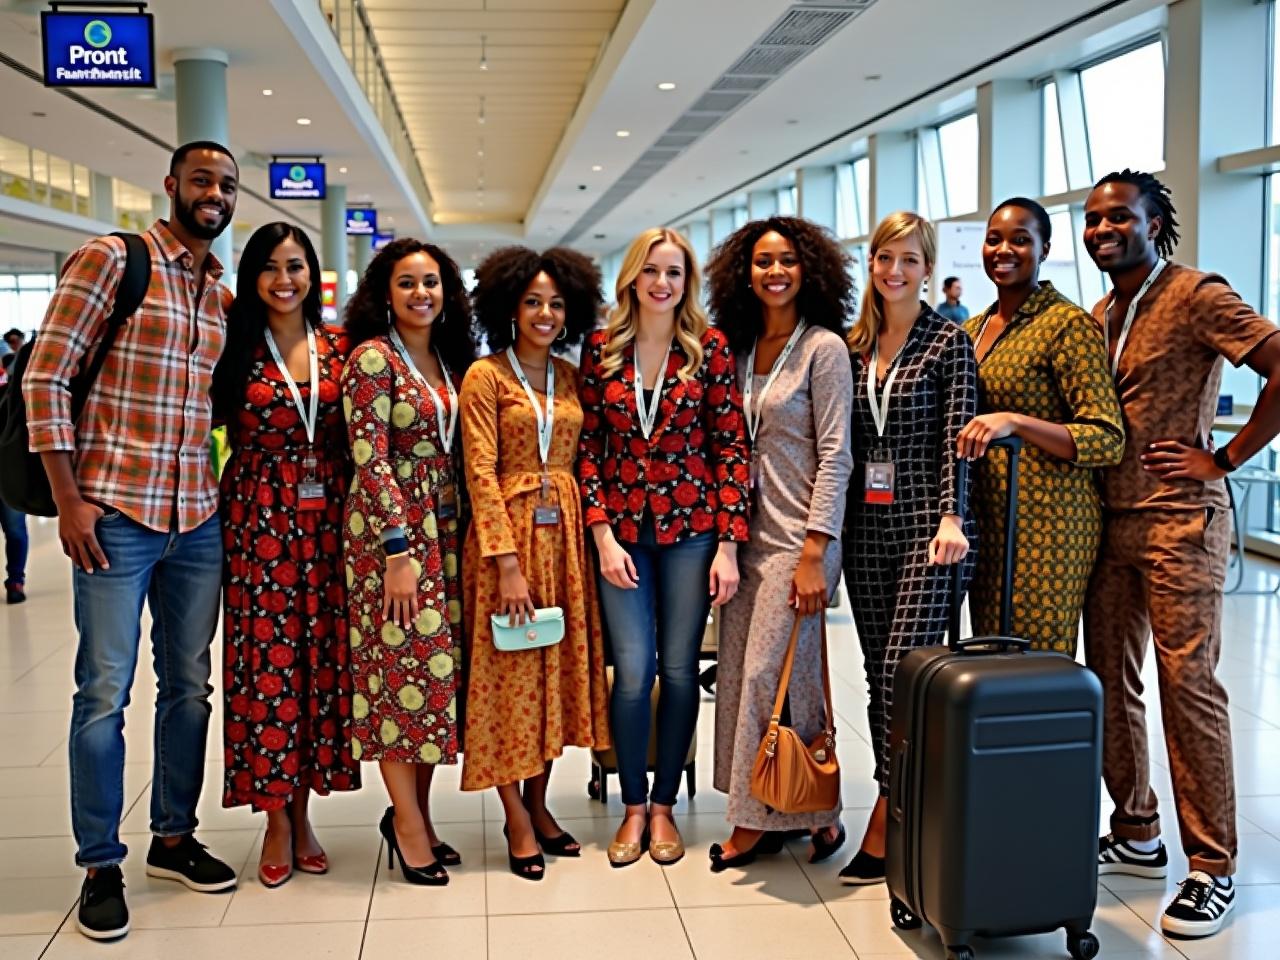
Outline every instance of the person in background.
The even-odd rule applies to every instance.
[[[172,212],[141,235],[152,260],[150,282],[143,304],[118,334],[76,423],[70,419],[70,379],[96,350],[127,261],[124,241],[117,237],[94,238],[68,258],[37,338],[23,379],[31,449],[40,453],[58,511],[58,537],[73,566],[73,591],[79,637],[69,741],[71,805],[77,864],[87,870],[76,912],[77,929],[91,939],[115,939],[129,932],[129,919],[120,864],[128,853],[117,829],[124,811],[124,710],[135,675],[144,601],[152,612],[152,645],[159,685],[156,703],[148,876],[176,880],[201,893],[234,888],[237,871],[214,857],[194,838],[210,710],[210,648],[217,628],[223,558],[216,483],[209,462],[211,376],[224,345],[224,317],[233,295],[219,281],[224,267],[210,251],[211,243],[231,224],[238,194],[239,170],[226,146],[199,140],[174,150],[164,183]]]
[[[847,885],[877,884],[885,879],[885,838],[889,784],[889,727],[894,675],[902,657],[915,648],[942,643],[952,599],[952,564],[966,562],[965,577],[972,571],[971,545],[977,533],[971,518],[962,514],[961,493],[957,484],[957,439],[977,409],[977,371],[971,339],[959,326],[943,319],[921,300],[921,290],[937,258],[934,226],[915,213],[901,212],[890,215],[877,226],[870,245],[872,287],[863,298],[860,315],[848,337],[854,389],[852,444],[856,464],[849,488],[844,529],[844,574],[864,658],[870,696],[868,711],[879,793],[858,853],[839,874]]]
[[[963,291],[961,282],[958,277],[950,276],[945,279],[943,285],[944,300],[935,308],[935,312],[940,316],[954,323],[961,324],[970,318],[969,310],[959,301]]]
[[[265,887],[278,887],[298,871],[326,874],[329,861],[312,830],[308,814],[309,795],[359,789],[361,772],[351,753],[351,678],[342,543],[342,510],[351,470],[339,386],[348,344],[342,331],[322,327],[318,258],[303,230],[278,221],[259,228],[247,241],[238,264],[237,297],[227,317],[227,346],[213,376],[214,418],[227,423],[231,454],[220,481],[224,548],[224,807],[247,805],[266,814],[266,825],[257,877]]]
[[[842,521],[852,460],[849,433],[853,387],[843,336],[855,301],[848,257],[834,238],[811,222],[789,216],[749,222],[723,242],[707,266],[711,314],[736,355],[750,441],[753,482],[750,539],[738,550],[742,586],[724,610],[720,626],[716,700],[715,786],[730,795],[726,816],[734,831],[726,843],[712,846],[712,871],[749,862],[759,852],[776,852],[785,830],[807,830],[814,846],[810,862],[826,861],[846,839],[838,809],[812,814],[784,814],[767,808],[751,795],[751,775],[759,746],[769,724],[796,615],[807,617],[799,636],[788,693],[790,724],[807,744],[835,719],[826,716],[823,679],[824,635],[816,616],[826,605],[840,576]]]
[[[1034,201],[1016,196],[997,207],[990,217],[982,251],[984,270],[997,288],[998,301],[963,326],[974,341],[979,367],[979,414],[960,432],[958,454],[974,461],[971,502],[984,543],[1004,544],[1009,459],[1003,452],[986,455],[988,444],[997,439],[1015,435],[1024,440],[1017,511],[1017,554],[1013,580],[1012,635],[1029,641],[1033,647],[1075,655],[1085,590],[1096,559],[1101,529],[1101,509],[1093,469],[1118,464],[1124,449],[1124,429],[1099,330],[1091,316],[1038,276],[1050,248],[1051,221],[1046,211]],[[980,552],[969,596],[974,635],[998,635],[1002,593],[1003,554],[998,548]]]
[[[1169,189],[1151,174],[1127,170],[1103,176],[1086,200],[1083,242],[1095,264],[1110,277],[1113,288],[1092,310],[1103,331],[1128,438],[1121,463],[1101,472],[1103,535],[1099,559],[1085,599],[1085,662],[1098,674],[1104,690],[1104,782],[1114,803],[1110,833],[1100,840],[1099,871],[1162,879],[1169,869],[1155,794],[1151,787],[1141,674],[1149,640],[1154,642],[1165,741],[1182,844],[1191,870],[1160,919],[1163,932],[1198,938],[1216,933],[1234,906],[1238,846],[1232,748],[1226,690],[1215,675],[1222,642],[1222,595],[1230,542],[1230,503],[1223,478],[1263,449],[1280,430],[1280,331],[1248,306],[1223,278],[1169,260],[1180,236]],[[1265,382],[1247,423],[1227,445],[1214,451],[1210,441],[1224,359],[1255,371]]]
[[[347,308],[345,326],[352,348],[342,379],[343,404],[355,473],[345,504],[345,556],[354,687],[352,748],[355,759],[377,763],[391,803],[379,823],[391,867],[398,857],[403,878],[413,885],[443,886],[449,882],[447,867],[462,864],[459,853],[436,835],[430,813],[430,789],[437,764],[456,764],[459,747],[457,716],[462,663],[462,621],[458,551],[460,493],[457,466],[458,387],[474,356],[470,308],[457,264],[439,247],[410,238],[394,240],[374,256]]]
[[[567,248],[554,248],[541,253],[519,246],[498,249],[478,265],[473,295],[477,320],[493,352],[473,365],[462,388],[462,423],[468,484],[474,513],[463,556],[469,649],[463,790],[496,789],[503,808],[510,870],[520,878],[538,882],[545,876],[545,855],[580,857],[581,844],[560,826],[546,806],[551,766],[567,746],[606,748],[609,743],[603,641],[574,468],[583,416],[574,367],[551,352],[573,349],[593,326],[600,295],[598,271],[588,258]],[[538,608],[561,608],[564,636],[558,643],[526,650],[499,650],[494,643],[492,617],[497,615],[515,627],[535,619]]]
[[[26,342],[26,337],[23,331],[17,328],[12,328],[4,334],[3,339],[5,345],[9,353],[16,354],[21,347]]]
[[[696,727],[699,706],[698,657],[710,605],[724,606],[738,590],[737,546],[747,539],[749,457],[733,356],[724,333],[710,326],[701,304],[699,271],[692,248],[678,232],[655,227],[640,234],[629,247],[616,282],[616,306],[605,329],[592,333],[584,350],[582,397],[584,416],[578,464],[586,521],[596,543],[602,604],[614,662],[611,717],[625,815],[607,854],[614,867],[635,863],[646,851],[660,865],[673,864],[686,852],[673,815],[681,774]],[[660,676],[655,777],[650,791],[647,764],[654,679]]]

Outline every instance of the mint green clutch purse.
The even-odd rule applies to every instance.
[[[495,649],[500,651],[513,652],[549,646],[560,642],[564,635],[564,617],[562,609],[558,607],[536,608],[536,619],[516,627],[509,626],[509,616],[504,614],[491,615],[491,625]]]

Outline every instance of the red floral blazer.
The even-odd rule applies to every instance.
[[[700,369],[686,382],[676,376],[688,357],[674,341],[665,373],[663,392],[654,429],[648,440],[641,431],[635,396],[634,343],[625,349],[622,366],[611,376],[603,377],[600,366],[606,332],[595,331],[583,351],[581,394],[584,417],[579,443],[578,475],[585,508],[585,524],[610,523],[620,542],[636,543],[647,506],[654,520],[657,543],[667,545],[713,529],[721,540],[745,541],[748,537],[747,510],[749,455],[734,360],[724,335],[712,327],[703,337],[704,359]]]

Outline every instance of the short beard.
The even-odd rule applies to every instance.
[[[217,227],[207,227],[197,219],[194,213],[194,205],[185,203],[179,195],[174,197],[174,210],[176,219],[191,235],[198,239],[211,241],[217,238],[231,222],[230,213],[224,213],[224,219]]]

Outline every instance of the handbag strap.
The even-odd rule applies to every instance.
[[[781,715],[789,687],[803,616],[797,611],[792,628],[766,737],[768,742],[767,751],[771,757],[778,737]],[[828,659],[825,608],[819,611],[821,638],[821,655],[826,725],[824,731],[829,741],[834,746],[835,727]]]

